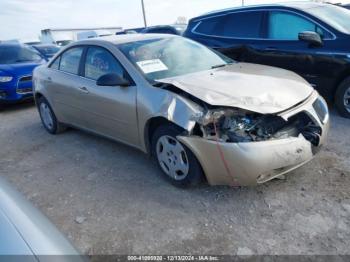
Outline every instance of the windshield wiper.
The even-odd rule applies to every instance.
[[[227,65],[231,65],[233,63],[226,63],[224,64],[220,64],[212,66],[211,69],[214,69],[227,66]]]

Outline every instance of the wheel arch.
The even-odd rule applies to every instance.
[[[341,84],[348,78],[350,78],[350,67],[349,67],[340,74],[339,75],[337,78],[335,82],[335,85],[332,92],[333,98],[332,96],[332,100],[334,103],[336,93]]]
[[[150,155],[151,155],[151,143],[152,137],[154,133],[157,128],[163,125],[174,125],[181,129],[188,134],[188,131],[183,127],[176,123],[172,121],[171,121],[163,116],[157,116],[149,119],[146,123],[144,130],[144,139],[146,148],[146,152]]]

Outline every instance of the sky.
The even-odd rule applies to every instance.
[[[0,39],[5,40],[11,39],[32,40],[37,39],[40,33],[41,29],[52,28],[106,27],[120,26],[124,28],[141,27],[143,23],[141,4],[141,0],[0,0]],[[209,11],[241,5],[241,0],[144,0],[148,25],[166,24],[170,24],[175,22],[179,16],[183,16],[187,18],[191,18]],[[281,0],[245,0],[245,5],[281,2]],[[335,0],[335,2],[349,3],[350,0]]]

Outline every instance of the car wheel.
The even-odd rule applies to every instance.
[[[157,128],[152,137],[152,154],[155,158],[160,168],[170,182],[176,186],[183,187],[192,186],[200,184],[204,178],[201,166],[194,154],[187,147],[177,140],[176,136],[177,136],[183,132],[179,127],[169,124],[171,125],[164,125]]]
[[[38,101],[38,108],[41,120],[43,125],[48,132],[52,134],[57,134],[63,132],[66,128],[62,123],[58,122],[58,121],[52,109],[47,100],[43,97],[41,97]]]
[[[336,92],[335,100],[335,104],[339,112],[343,117],[350,118],[350,77],[348,77],[340,84]]]

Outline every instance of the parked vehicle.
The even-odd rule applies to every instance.
[[[45,61],[42,56],[31,47],[26,45],[16,44],[0,44],[0,104],[18,102],[33,97],[32,86],[32,73],[34,68],[46,62]]]
[[[140,32],[143,33],[150,33],[163,34],[167,34],[180,35],[180,33],[175,27],[168,25],[158,25],[160,26],[155,26],[147,27]]]
[[[116,35],[120,35],[131,34],[141,33],[141,31],[145,29],[145,27],[142,27],[138,28],[131,28],[119,31],[120,32],[116,32]]]
[[[53,57],[60,49],[57,45],[51,44],[36,44],[31,46],[38,51],[47,61]]]
[[[89,30],[91,31],[86,31],[78,32],[77,35],[77,40],[81,40],[93,38],[106,36],[110,36],[113,35],[110,31],[106,30]]]
[[[324,142],[328,131],[329,116],[326,102],[305,80],[293,72],[268,66],[244,63],[236,63],[198,43],[175,35],[136,34],[119,36],[107,40],[89,40],[77,42],[59,52],[50,63],[39,67],[34,72],[35,98],[43,125],[49,133],[54,134],[64,131],[66,126],[77,127],[128,144],[154,156],[165,175],[174,184],[180,186],[198,184],[205,176],[210,185],[253,185],[263,183],[297,168],[310,160]]]
[[[51,259],[47,256],[58,256],[58,261],[84,261],[84,259],[69,242],[47,218],[35,208],[21,195],[16,191],[0,176],[0,255],[7,261],[48,261]]]
[[[330,102],[334,101],[341,115],[350,119],[350,11],[335,5],[307,2],[291,2],[285,4],[267,5],[228,9],[221,11],[213,12],[192,19],[184,35],[203,44],[215,49],[236,60],[274,66],[294,71],[303,77],[312,85]]]
[[[344,4],[346,5],[341,5],[343,8],[350,9],[350,4]]]

